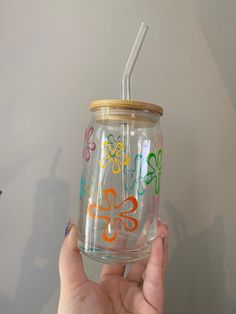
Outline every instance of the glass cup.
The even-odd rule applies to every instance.
[[[162,155],[163,139],[160,127],[160,117],[163,113],[163,109],[156,105],[136,101],[118,100],[101,100],[90,103],[91,119],[85,132],[84,139],[83,157],[84,163],[80,185],[80,203],[78,223],[78,240],[81,252],[96,260],[106,263],[131,263],[145,258],[150,252],[151,244],[157,233],[157,220],[159,208],[160,192],[160,181],[162,162]]]

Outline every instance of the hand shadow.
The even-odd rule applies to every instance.
[[[179,313],[184,314],[223,314],[221,313],[230,314],[236,313],[236,305],[225,292],[226,284],[225,280],[224,265],[225,237],[223,219],[221,216],[216,216],[214,223],[200,232],[189,236],[181,214],[168,200],[165,204],[165,209],[170,217],[174,227],[173,232],[170,237],[176,237],[177,244],[172,251],[169,260],[166,282],[166,303],[165,314]]]

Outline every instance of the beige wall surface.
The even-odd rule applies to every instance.
[[[161,216],[169,222],[169,266],[166,281],[166,314],[209,314],[236,313],[236,252],[235,248],[236,228],[236,139],[236,38],[236,1],[204,0],[132,0],[126,1],[102,0],[98,1],[28,0],[15,1],[0,0],[0,189],[4,192],[0,198],[0,314],[47,314],[56,313],[58,298],[58,283],[57,260],[65,225],[69,216],[76,220],[78,207],[83,131],[89,118],[88,104],[92,99],[107,98],[119,98],[121,75],[139,23],[144,20],[151,25],[134,73],[132,94],[135,99],[148,101],[162,105],[165,111],[161,122],[165,140],[165,148],[161,195]],[[100,265],[85,258],[86,268],[91,278],[97,278]]]

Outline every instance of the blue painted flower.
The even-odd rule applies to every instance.
[[[141,154],[137,154],[134,159],[133,168],[129,169],[128,170],[126,166],[124,169],[124,172],[127,176],[126,181],[124,186],[126,191],[130,193],[131,192],[137,192],[138,195],[142,195],[145,193],[146,187],[145,183],[144,178],[142,175],[142,160],[143,158]]]
[[[120,135],[116,137],[112,134],[110,134],[107,136],[107,140],[114,150],[114,146],[115,147],[117,143],[121,142],[121,137]]]
[[[86,194],[86,180],[84,176],[82,174],[80,181],[80,198],[84,197]]]

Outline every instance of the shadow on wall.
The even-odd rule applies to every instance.
[[[69,204],[69,184],[66,182],[56,177],[55,173],[61,154],[61,148],[58,149],[50,170],[50,176],[39,181],[36,185],[36,191],[34,201],[34,207],[32,227],[32,232],[29,238],[23,254],[21,274],[18,283],[14,299],[10,301],[4,314],[40,314],[42,310],[59,286],[58,265],[58,257],[60,248],[63,238],[63,230],[65,226]]]
[[[214,224],[199,233],[189,236],[183,218],[175,207],[168,201],[165,204],[165,208],[168,214],[173,221],[174,231],[171,235],[176,237],[177,243],[169,259],[168,271],[166,281],[166,309],[165,314],[213,314],[231,314],[236,313],[236,305],[225,293],[224,255],[224,226],[222,216],[216,216]]]
[[[236,2],[231,0],[190,0],[193,6],[194,10],[196,16],[205,38],[208,46],[221,77],[222,80],[230,98],[234,109],[236,111],[236,45],[236,35],[235,37],[236,21],[235,17],[236,11]]]

